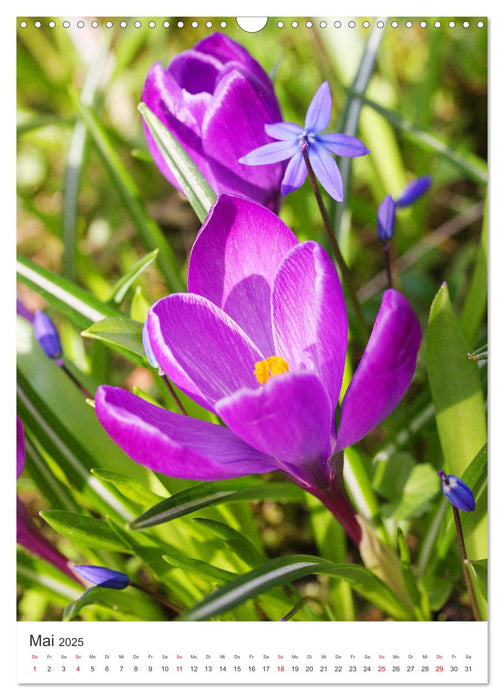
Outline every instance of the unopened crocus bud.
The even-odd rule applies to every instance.
[[[76,565],[72,568],[83,578],[96,586],[115,589],[125,589],[130,583],[128,576],[125,574],[105,567],[94,565]]]
[[[141,99],[179,142],[197,166],[209,184],[217,194],[225,192],[241,195],[275,210],[279,207],[280,185],[284,170],[284,164],[268,165],[252,169],[239,162],[240,157],[265,143],[265,125],[281,121],[281,113],[271,80],[263,69],[241,45],[222,33],[214,33],[196,43],[194,47],[175,56],[166,68],[159,62],[149,68]],[[159,170],[180,191],[180,186],[164,159],[150,131],[145,127],[148,148]]]
[[[429,176],[424,176],[412,180],[405,188],[399,197],[396,201],[397,207],[405,207],[411,204],[424,194],[426,190],[430,187],[432,180]]]
[[[60,339],[57,330],[49,316],[39,309],[34,315],[33,325],[35,336],[38,342],[45,353],[50,359],[57,359],[61,357],[62,353],[62,349]]]
[[[473,493],[469,487],[459,478],[454,475],[448,475],[442,470],[437,473],[441,479],[443,492],[453,506],[460,510],[467,511],[471,511],[475,510],[476,505]]]
[[[377,218],[377,234],[378,238],[382,243],[386,243],[393,238],[394,231],[395,219],[396,203],[389,193],[381,203],[378,209]]]

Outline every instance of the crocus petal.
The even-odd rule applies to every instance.
[[[93,565],[75,565],[73,568],[76,572],[86,580],[98,586],[120,590],[126,588],[130,583],[128,576],[125,574],[105,567]]]
[[[329,83],[326,81],[320,85],[320,86],[311,101],[306,113],[305,122],[305,130],[308,132],[320,132],[325,130],[328,126],[330,121],[332,108],[332,103]]]
[[[147,323],[144,323],[142,330],[142,342],[144,351],[147,359],[150,365],[155,369],[159,369],[159,363],[156,358],[152,349],[149,336],[148,330]]]
[[[244,389],[220,401],[216,406],[217,413],[233,432],[254,448],[272,456],[284,463],[284,468],[294,467],[293,473],[310,475],[309,483],[323,482],[327,473],[327,460],[330,454],[330,441],[332,412],[328,395],[317,377],[312,374],[287,372],[275,376],[255,390]]]
[[[197,116],[193,111],[191,101],[187,99],[189,94],[180,87],[173,76],[158,62],[149,69],[142,93],[142,100],[176,138],[196,164],[205,178],[213,188],[217,189],[217,184],[203,150],[201,139],[201,123],[199,117],[199,109]],[[158,168],[164,176],[175,187],[180,190],[180,186],[167,165],[148,128],[144,123],[145,136],[149,150]]]
[[[263,359],[262,354],[237,323],[213,303],[205,298],[191,293],[170,295],[154,304],[149,312],[147,321],[152,350],[162,369],[173,382],[202,405],[211,408],[216,401],[244,387],[256,387],[254,372],[255,363]]]
[[[19,417],[16,417],[17,426],[16,427],[16,436],[17,440],[16,449],[16,473],[18,479],[24,468],[26,458],[25,447],[25,442],[24,427],[22,422]]]
[[[133,460],[153,470],[175,478],[202,480],[216,480],[275,470],[279,467],[273,460],[251,448],[225,427],[209,423],[190,417],[173,413],[152,404],[120,388],[101,385],[96,392],[95,405],[98,419],[108,434]]]
[[[192,94],[204,92],[208,94],[213,94],[219,74],[223,67],[222,63],[211,55],[201,52],[195,48],[182,52],[174,57],[167,68],[168,72],[172,75],[180,87]]]
[[[188,277],[188,291],[205,297],[221,308],[239,324],[266,357],[275,354],[271,326],[270,300],[274,277],[281,261],[288,251],[298,243],[297,239],[287,226],[267,208],[238,196],[222,194],[211,209],[194,243],[189,262]]]
[[[199,52],[207,54],[218,60],[224,65],[233,62],[245,67],[264,87],[269,92],[273,93],[273,87],[270,79],[266,72],[262,67],[241,45],[222,33],[216,32],[198,42],[193,48]]]
[[[416,366],[416,360],[421,338],[420,325],[407,299],[398,292],[391,289],[384,293],[379,312],[366,348],[346,393],[342,404],[337,446],[339,451],[360,440],[388,416],[399,402],[410,385]]]
[[[397,200],[397,206],[402,207],[408,206],[425,193],[426,190],[430,187],[432,180],[429,176],[425,176],[416,179],[409,183],[403,191]]]
[[[202,141],[205,154],[214,176],[219,184],[218,192],[223,193],[240,194],[273,208],[273,200],[278,194],[278,187],[283,175],[284,168],[283,164],[258,166],[253,168],[238,162],[240,158],[265,143],[264,124],[281,120],[281,114],[274,93],[266,92],[261,84],[253,76],[244,69],[237,69],[231,65],[222,71],[210,106],[206,113],[202,128]]]
[[[365,155],[370,153],[369,149],[357,138],[349,135],[337,133],[331,133],[327,134],[317,134],[316,141],[320,143],[328,150],[335,155],[345,157],[356,157]]]
[[[302,151],[299,149],[292,157],[287,166],[281,185],[281,193],[284,196],[299,188],[304,184],[307,174],[307,168]]]
[[[283,161],[292,157],[299,147],[298,143],[293,143],[282,141],[275,142],[266,144],[252,151],[239,159],[239,163],[250,166],[266,165]]]
[[[292,369],[309,371],[316,374],[330,397],[332,408],[336,408],[340,392],[348,340],[348,324],[343,293],[335,266],[327,252],[318,244],[311,240],[297,245],[287,254],[278,270],[273,287],[272,304],[273,330],[276,350],[275,354],[284,358]]]
[[[75,580],[81,583],[68,564],[65,558],[42,534],[33,522],[23,502],[17,497],[17,508],[16,519],[17,531],[16,538],[18,543],[33,554],[47,561]]]
[[[299,145],[298,137],[303,133],[303,128],[298,124],[290,122],[278,122],[280,123],[266,124],[264,128],[266,133],[273,138],[284,141],[292,142]]]
[[[389,193],[379,205],[377,216],[377,235],[379,240],[384,243],[392,239],[394,232],[396,209],[396,203]]]
[[[330,152],[315,142],[309,147],[309,158],[314,172],[323,187],[333,199],[340,202],[343,201],[343,184],[341,174],[337,165]]]

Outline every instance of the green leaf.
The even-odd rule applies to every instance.
[[[167,281],[173,291],[180,291],[184,289],[176,259],[171,248],[158,225],[149,214],[139,190],[126,166],[120,159],[106,131],[92,109],[81,102],[75,92],[71,89],[71,95],[76,109],[80,118],[87,128],[95,146],[109,171],[112,180],[147,250],[159,249],[159,266]]]
[[[475,342],[486,312],[488,277],[488,204],[486,200],[482,228],[480,246],[478,250],[472,277],[460,320],[462,329],[470,344]]]
[[[398,462],[393,458],[397,455],[392,455],[388,462],[390,468],[387,472],[387,480],[390,494],[389,498],[390,502],[382,507],[383,516],[387,518],[391,517],[398,521],[405,519],[409,520],[420,517],[428,510],[431,500],[439,495],[440,485],[439,478],[434,468],[428,464],[415,464],[413,460],[407,473],[398,469],[394,476],[394,465]],[[402,461],[403,468],[409,462]],[[400,483],[400,489],[397,488]]]
[[[64,474],[63,478],[51,477],[52,472],[45,474],[41,470],[42,465],[33,462],[39,476],[38,485],[52,507],[64,504],[64,509],[78,510],[72,495],[72,487],[89,499],[90,504],[100,512],[116,514],[123,518],[130,517],[128,512],[109,489],[104,489],[90,473],[89,466],[94,461],[89,453],[63,424],[45,401],[30,385],[20,366],[17,375],[17,387],[18,411],[29,434],[30,440],[36,439],[38,450],[46,462],[56,463]],[[32,458],[33,447],[28,444],[28,452]]]
[[[46,511],[41,511],[40,515],[55,531],[73,541],[82,545],[112,551],[118,551],[123,552],[127,550],[122,541],[116,536],[108,523],[96,518],[59,510],[48,510]]]
[[[300,555],[289,555],[265,562],[248,573],[238,576],[207,597],[179,619],[186,620],[201,620],[216,617],[244,602],[274,587],[279,586],[309,575],[322,574],[335,577],[346,581],[361,595],[398,620],[410,620],[410,614],[387,587],[377,577],[362,566],[347,564],[337,564],[317,557]]]
[[[486,442],[486,417],[481,382],[476,364],[466,358],[470,348],[451,305],[447,284],[443,283],[431,306],[427,335],[426,352],[426,362],[430,388],[435,408],[438,433],[446,463],[446,472],[460,476]]]
[[[45,592],[49,591],[53,604],[65,605],[69,599],[71,599],[82,592],[82,586],[75,580],[66,575],[60,570],[42,558],[33,556],[18,546],[17,557],[17,584],[28,588],[33,588]]]
[[[154,621],[166,619],[165,615],[158,606],[145,595],[130,587],[126,590],[116,590],[95,586],[86,591],[79,599],[73,601],[66,606],[63,615],[63,621],[73,620],[80,614],[84,607],[91,605],[98,605],[105,608],[111,617],[126,620]]]
[[[134,462],[110,439],[101,426],[95,412],[86,403],[81,392],[59,367],[55,363],[48,359],[34,338],[32,325],[23,318],[17,317],[17,361],[18,371],[26,380],[23,389],[28,394],[28,386],[33,392],[32,403],[36,405],[39,417],[53,415],[57,421],[54,437],[63,436],[59,426],[73,437],[80,447],[88,456],[82,463],[86,470],[82,472],[82,479],[93,488],[97,487],[97,493],[117,510],[117,498],[94,479],[90,473],[90,468],[103,468],[130,476],[147,487],[157,491],[160,483],[155,473],[142,467]],[[126,514],[122,505],[120,512],[123,517],[133,517]],[[83,494],[83,486],[77,488],[76,493]],[[96,344],[99,348],[105,350],[105,346]],[[65,436],[64,443],[71,445]],[[167,493],[161,490],[160,497]],[[34,422],[44,423],[37,418]]]
[[[134,554],[142,563],[143,568],[148,567],[155,575],[170,591],[170,601],[180,608],[184,608],[193,603],[201,594],[200,589],[190,581],[184,572],[171,569],[163,559],[163,553],[176,558],[184,555],[180,549],[156,537],[142,533],[133,533],[126,528],[119,527],[110,519],[109,525],[118,538],[124,543],[126,550]],[[176,543],[183,547],[186,543],[179,536]]]
[[[397,534],[402,572],[404,584],[410,599],[412,601],[415,612],[418,619],[426,621],[430,619],[428,604],[428,600],[420,593],[415,576],[412,570],[410,553],[406,541],[405,537],[401,529],[398,529]]]
[[[467,564],[473,579],[485,601],[487,601],[488,595],[487,587],[488,569],[488,559],[482,560],[469,560]]]
[[[193,521],[215,534],[235,553],[246,563],[250,566],[255,566],[261,563],[265,557],[256,547],[252,542],[241,533],[228,525],[219,521],[203,518],[197,518]]]
[[[203,483],[178,493],[168,499],[164,500],[130,523],[132,530],[157,525],[191,513],[203,508],[226,502],[260,500],[286,500],[303,501],[303,493],[297,486],[288,483],[272,482],[245,481],[245,479]]]
[[[148,128],[152,135],[163,158],[179,184],[200,221],[204,221],[215,199],[216,195],[195,164],[177,140],[162,123],[144,103],[140,103],[138,108]]]
[[[115,309],[97,300],[93,295],[79,287],[75,284],[46,269],[23,256],[19,255],[17,266],[18,279],[39,294],[80,328],[86,328],[91,323],[97,322],[108,316],[120,315]]]
[[[419,585],[423,593],[427,596],[428,604],[430,610],[435,611],[441,610],[448,600],[451,594],[453,587],[453,581],[441,577],[430,573],[428,573],[419,580]]]
[[[139,357],[145,360],[142,338],[142,332],[143,324],[126,317],[114,316],[100,320],[82,332],[82,336],[98,340],[106,344],[124,351],[130,352]]]
[[[236,576],[236,574],[214,566],[204,561],[197,559],[171,553],[163,555],[163,559],[172,566],[193,574],[202,576],[213,581],[232,581]]]
[[[150,305],[148,301],[145,297],[141,287],[137,285],[131,301],[130,312],[131,319],[139,322],[144,323],[146,319]]]
[[[131,286],[140,275],[156,260],[159,250],[155,249],[138,260],[126,274],[117,281],[113,288],[109,299],[116,304],[120,304],[124,299]]]
[[[105,484],[111,484],[122,494],[128,499],[139,506],[150,506],[159,501],[159,496],[151,491],[134,479],[126,475],[102,469],[91,469],[91,473],[100,481]]]

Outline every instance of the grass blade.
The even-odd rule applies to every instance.
[[[402,620],[410,619],[410,613],[402,605],[391,591],[373,574],[362,566],[347,564],[337,564],[318,557],[299,555],[287,555],[264,563],[247,573],[239,576],[210,595],[181,617],[182,620],[201,620],[216,617],[244,602],[261,594],[270,589],[309,575],[323,574],[347,581],[358,593],[378,606],[397,619]]]
[[[216,200],[216,195],[195,164],[177,140],[145,104],[141,103],[138,108],[144,119],[163,157],[179,184],[200,221],[204,221],[212,204]]]
[[[285,499],[299,501],[303,500],[304,496],[301,490],[293,484],[277,482],[264,483],[258,482],[245,484],[235,480],[204,483],[178,493],[168,499],[162,501],[129,524],[132,529],[137,529],[154,526],[194,512],[202,508],[213,506],[226,502]]]
[[[172,291],[182,291],[184,287],[180,274],[178,265],[173,252],[156,222],[149,215],[137,186],[128,170],[117,154],[105,130],[92,109],[82,103],[74,91],[71,92],[74,104],[80,118],[86,126],[96,148],[110,173],[119,194],[146,248],[150,250],[159,249],[159,265]]]
[[[475,155],[463,150],[455,150],[442,138],[428,131],[394,111],[385,108],[361,93],[354,93],[352,89],[348,90],[360,99],[362,103],[369,106],[385,118],[388,122],[402,133],[405,138],[422,147],[429,152],[434,152],[446,159],[474,181],[480,184],[487,184],[487,168],[486,163]]]
[[[84,328],[108,316],[119,315],[117,310],[99,301],[91,294],[72,282],[68,281],[56,274],[47,270],[24,256],[18,255],[17,270],[19,280],[38,293],[51,304],[79,327]]]

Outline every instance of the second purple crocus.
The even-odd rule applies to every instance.
[[[188,396],[217,415],[227,427],[170,412],[117,387],[100,386],[96,394],[96,414],[108,434],[131,458],[149,468],[174,477],[199,480],[216,480],[281,469],[294,481],[321,500],[332,511],[355,542],[360,543],[361,529],[341,486],[341,451],[362,439],[391,413],[409,386],[414,373],[421,336],[419,324],[407,299],[394,289],[385,292],[369,341],[343,400],[338,425],[335,419],[342,382],[348,339],[348,322],[341,285],[332,259],[320,245],[313,241],[299,242],[287,226],[269,210],[238,196],[221,195],[213,206],[195,242],[189,264],[188,293],[170,295],[154,304],[146,320],[151,349],[165,374]]]
[[[281,164],[258,168],[254,171],[238,162],[240,156],[264,143],[264,125],[281,120],[281,112],[271,81],[265,71],[241,45],[221,33],[214,33],[200,41],[192,48],[175,56],[166,68],[159,61],[149,69],[143,89],[142,100],[182,145],[216,193],[228,192],[246,196],[275,210],[279,207],[280,185],[284,169]],[[159,170],[176,188],[180,187],[164,160],[152,136],[146,126],[145,130],[148,148]]]

